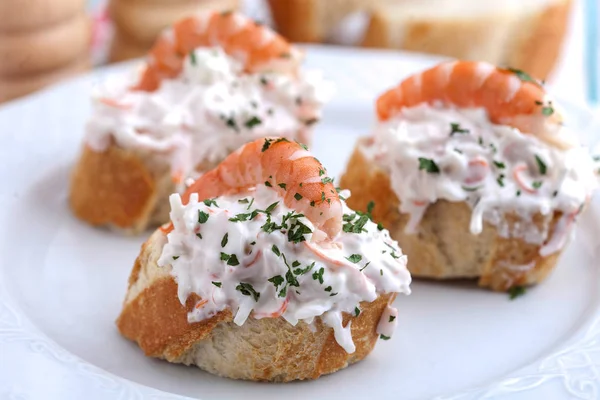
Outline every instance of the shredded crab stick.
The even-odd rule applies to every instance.
[[[183,197],[184,202],[188,201],[192,193],[197,193],[200,199],[207,199],[225,194],[238,193],[260,184],[264,184],[276,191],[282,198],[285,205],[303,213],[317,228],[324,231],[329,237],[333,237],[340,232],[342,225],[342,207],[339,197],[331,179],[327,177],[324,167],[302,145],[283,138],[277,139],[257,139],[245,145],[230,155],[216,168],[201,176],[186,192]]]
[[[399,113],[403,108],[416,106],[422,103],[434,104],[438,102],[464,108],[482,107],[486,110],[491,122],[511,126],[527,133],[533,134],[559,148],[567,148],[572,146],[571,141],[567,138],[556,135],[562,123],[562,116],[556,111],[540,83],[521,71],[500,68],[484,62],[462,61],[448,61],[406,79],[397,86],[385,92],[377,99],[376,108],[379,121],[386,121]]]
[[[352,212],[338,195],[323,167],[303,146],[285,139],[263,139],[247,144],[224,160],[218,167],[199,178],[184,195],[174,194],[170,197],[172,226],[165,230],[165,244],[158,262],[160,266],[171,265],[172,275],[178,284],[178,298],[183,305],[194,292],[200,299],[188,315],[189,322],[202,321],[225,309],[231,309],[234,323],[241,325],[249,318],[281,318],[293,325],[303,322],[316,329],[315,318],[319,317],[324,324],[333,328],[335,340],[349,353],[356,351],[351,330],[354,317],[358,317],[364,304],[373,302],[386,293],[409,293],[410,275],[406,267],[406,258],[385,229],[379,230],[366,214]],[[377,327],[372,326],[384,340],[391,336],[393,326],[384,322]],[[394,308],[384,314],[386,321],[392,321],[388,314],[397,315]]]
[[[242,63],[246,72],[254,73],[269,70],[282,70],[292,72],[298,67],[299,53],[282,37],[263,25],[235,12],[224,12],[208,11],[181,20],[175,24],[172,30],[165,31],[157,40],[150,52],[147,64],[139,83],[135,88],[139,90],[152,91],[157,89],[162,79],[175,77],[181,72],[185,58],[195,49],[199,47],[222,47],[226,53],[237,59]]]

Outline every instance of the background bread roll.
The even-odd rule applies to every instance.
[[[181,18],[188,14],[212,9],[221,10],[236,10],[239,4],[239,0],[178,0],[174,1],[160,0],[143,1],[139,0],[111,0],[109,7],[109,12],[114,22],[117,33],[113,40],[109,57],[111,61],[119,61],[129,58],[137,57],[146,53],[162,30],[168,27]]]
[[[508,0],[502,1],[474,0],[317,0],[269,0],[274,20],[279,31],[291,41],[304,42],[322,42],[327,40],[352,13],[363,12],[368,19],[361,45],[368,47],[399,49],[444,55],[456,58],[486,61],[499,65],[505,65],[524,70],[541,79],[546,79],[557,60],[566,31],[567,22],[572,0]]]
[[[0,0],[0,33],[4,33],[16,31],[23,31],[40,30],[70,18],[77,14],[83,13],[86,8],[86,2],[82,0]]]
[[[81,12],[60,23],[38,30],[16,32],[9,35],[0,36],[0,76],[6,77],[18,75],[22,76],[45,72],[50,70],[64,67],[76,60],[88,51],[91,39],[91,23],[89,18],[85,13]]]
[[[18,77],[11,77],[5,78],[0,76],[0,103],[26,95],[41,89],[44,87],[59,81],[79,74],[86,71],[90,68],[90,62],[88,54],[84,54],[80,59],[75,60],[68,64],[60,68],[49,71],[50,72],[30,76]]]

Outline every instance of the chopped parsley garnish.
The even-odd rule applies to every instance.
[[[198,221],[200,224],[204,224],[208,220],[209,216],[209,214],[203,211],[199,210],[198,213]]]
[[[243,295],[250,296],[254,298],[255,302],[257,302],[260,297],[260,293],[256,292],[256,291],[250,283],[246,283],[242,282],[236,287],[236,290],[240,291]]]
[[[380,339],[385,340],[389,340],[390,338],[391,337],[381,334],[380,337]]]
[[[358,219],[354,221],[358,214],[359,213],[353,214],[344,214],[343,219],[345,222],[342,227],[343,231],[349,233],[358,233],[356,234],[362,233],[365,225],[369,221],[369,217],[366,214],[360,215]]]
[[[516,195],[518,198],[521,194],[521,190],[517,190]]]
[[[538,166],[539,171],[541,175],[546,175],[547,169],[547,167],[543,160],[536,154],[535,157],[536,162]]]
[[[265,152],[270,146],[272,142],[272,140],[270,139],[265,139],[265,141],[261,150],[261,152]]]
[[[321,176],[325,174],[325,170],[321,169],[319,171],[319,176]]]
[[[267,280],[270,282],[274,284],[276,291],[278,288],[278,287],[284,283],[284,279],[281,275],[277,275]]]
[[[225,234],[222,239],[221,242],[221,247],[223,248],[227,245],[228,241],[228,233],[225,233]]]
[[[273,243],[272,249],[273,253],[275,253],[278,257],[281,256],[281,253],[277,246],[274,244]]]
[[[230,255],[223,252],[220,253],[220,258],[222,261],[226,261],[227,265],[231,266],[235,266],[239,265],[239,262],[236,255],[234,254],[232,254]]]
[[[507,70],[515,74],[520,79],[523,81],[527,82],[531,82],[539,86],[540,85],[538,81],[525,72],[521,70],[509,67]]]
[[[270,213],[278,206],[279,202],[280,201],[278,201],[269,205],[265,211],[268,215]]]
[[[558,194],[558,190],[555,190],[552,195],[554,196],[552,197],[556,197]]]
[[[345,258],[349,260],[349,261],[353,263],[357,263],[361,261],[362,260],[362,256],[359,254],[353,254],[348,257]]]
[[[541,187],[543,183],[542,181],[535,181],[532,183],[532,187],[535,189],[537,189],[541,188]]]
[[[542,107],[542,115],[547,116],[551,116],[554,112],[553,106],[549,105],[547,106]]]
[[[262,124],[262,120],[256,116],[253,116],[253,117],[246,121],[244,125],[245,125],[246,128],[251,129],[255,126],[258,125]]]
[[[497,182],[499,186],[504,187],[504,180],[505,176],[504,174],[500,174],[497,179]]]
[[[391,316],[390,315],[389,320],[388,322],[390,323],[394,321],[396,317],[395,316]]]
[[[322,180],[321,180],[323,184],[332,183],[333,183],[333,179],[328,177],[324,177],[326,178],[322,178]]]
[[[268,85],[269,82],[268,81],[266,78],[267,77],[261,76],[260,79],[260,83],[265,86]]]
[[[505,168],[505,164],[503,162],[493,161],[493,165],[494,164],[496,168],[500,169],[504,169]]]
[[[470,130],[461,128],[459,123],[450,123],[451,129],[450,136],[452,136],[457,133],[462,134],[468,134]]]
[[[204,204],[209,207],[212,206],[218,207],[218,205],[215,200],[214,198],[212,199],[207,199],[203,201]]]
[[[310,202],[310,206],[313,207],[315,206],[315,201],[314,200]]]
[[[362,267],[359,271],[361,272],[368,267],[371,262],[370,261],[366,263],[364,267]]]
[[[224,118],[224,119],[227,127],[231,128],[237,132],[239,129],[235,120],[233,117],[234,116]]]
[[[377,229],[380,231],[381,231],[385,228],[384,227],[382,223],[378,223],[377,225]]]
[[[440,171],[439,167],[437,165],[433,160],[421,157],[419,157],[419,170],[424,170],[429,173],[439,173]]]
[[[221,282],[217,282],[213,281],[211,283],[215,286],[220,288],[222,287],[222,283]]]
[[[255,210],[251,213],[241,213],[231,218],[229,218],[229,221],[234,222],[242,222],[253,219],[258,213],[258,210]]]
[[[294,196],[295,199],[299,201],[300,200],[304,197],[298,193],[297,192]]]
[[[331,292],[332,290],[332,286],[329,286],[324,289],[326,292]]]
[[[354,310],[355,312],[355,317],[358,317],[360,314],[361,310],[357,307],[356,306]]]
[[[318,270],[318,271],[313,273],[312,276],[313,280],[318,280],[320,284],[323,284],[324,280],[323,279],[324,268],[323,267]]]
[[[383,276],[383,269],[380,269],[380,275]]]
[[[308,151],[308,146],[305,144],[301,143],[297,141],[295,142],[303,148],[303,149]]]
[[[303,275],[310,271],[314,266],[316,263],[315,261],[304,268],[298,268],[294,269],[293,273],[296,275]],[[294,267],[294,264],[292,264],[292,267]]]
[[[196,235],[199,239],[203,239],[202,235],[200,233],[196,233]]]
[[[482,188],[484,186],[480,186],[472,187],[462,186],[462,189],[468,192],[474,192]]]
[[[194,66],[198,65],[197,64],[197,60],[196,55],[193,49],[189,54],[191,64]]]
[[[265,181],[265,186],[270,187],[272,187],[272,185],[269,181]]]
[[[523,286],[514,286],[509,289],[509,296],[510,300],[513,300],[525,294],[526,292],[526,288]]]
[[[371,220],[372,218],[372,212],[375,206],[375,202],[371,200],[371,201],[368,202],[367,207],[367,215]]]
[[[284,183],[279,183],[278,186],[285,190],[286,190],[286,184]]]
[[[305,241],[306,239],[304,235],[312,233],[312,231],[309,227],[305,225],[296,218],[292,223],[291,221],[290,227],[287,233],[288,241],[295,243],[299,243]]]
[[[173,256],[173,260],[177,260],[180,256]]]
[[[238,203],[243,204],[248,204],[249,202],[250,201],[246,198],[242,199],[240,199],[239,198]]]

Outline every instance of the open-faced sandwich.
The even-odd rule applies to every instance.
[[[592,157],[578,144],[574,133],[563,125],[560,113],[539,82],[521,71],[500,68],[481,62],[449,61],[412,76],[379,97],[376,104],[379,121],[373,135],[359,140],[340,185],[353,191],[348,203],[354,209],[365,210],[369,201],[375,201],[374,220],[390,230],[392,237],[399,241],[410,259],[412,276],[435,278],[479,278],[479,285],[501,291],[539,282],[553,269],[578,216],[588,202],[597,184]]]
[[[94,225],[105,225],[136,233],[150,225],[159,225],[168,220],[168,195],[184,189],[183,180],[212,168],[238,147],[257,138],[274,135],[310,143],[312,125],[319,120],[323,103],[330,96],[331,86],[323,81],[319,71],[300,71],[301,53],[268,28],[237,13],[205,12],[179,21],[157,40],[142,71],[130,79],[119,77],[108,81],[93,94],[94,110],[87,126],[83,153],[75,168],[71,183],[70,204],[76,216]]]
[[[226,158],[219,166],[200,177],[183,195],[170,195],[171,223],[158,229],[143,246],[131,273],[128,292],[117,324],[122,335],[137,342],[146,355],[198,367],[215,374],[236,379],[279,381],[311,379],[336,371],[362,359],[370,353],[378,338],[389,339],[397,322],[397,310],[391,305],[398,293],[409,294],[410,275],[406,267],[406,258],[388,232],[371,221],[369,215],[349,210],[322,166],[302,145],[280,138],[259,139],[244,146]]]

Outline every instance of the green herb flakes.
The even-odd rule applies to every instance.
[[[510,300],[513,300],[517,298],[518,297],[523,296],[526,292],[526,288],[523,286],[513,286],[508,290]]]
[[[440,173],[440,170],[436,163],[431,159],[423,158],[424,157],[420,157],[418,158],[419,162],[419,170],[424,170],[429,173]]]
[[[198,221],[201,225],[202,224],[206,223],[209,218],[209,214],[203,211],[199,210],[198,213]]]
[[[252,296],[256,303],[260,297],[260,293],[257,292],[250,283],[246,283],[242,282],[236,287],[236,290],[240,291],[243,295],[250,296]]]

